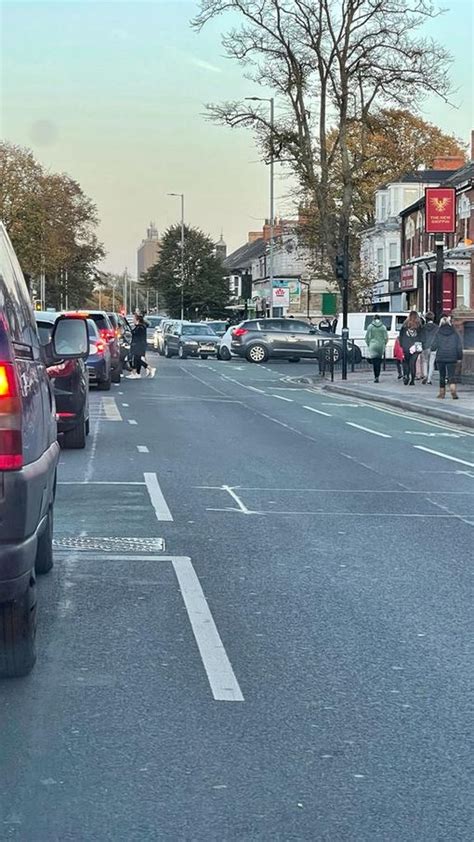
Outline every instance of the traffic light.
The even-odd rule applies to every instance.
[[[336,255],[336,278],[341,281],[342,281],[346,278],[345,263],[346,263],[344,255]]]
[[[241,280],[241,298],[246,301],[252,298],[252,275],[249,273],[243,273]]]

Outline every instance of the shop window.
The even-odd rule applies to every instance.
[[[456,284],[456,307],[463,306],[465,304],[464,295],[464,276],[458,274]]]

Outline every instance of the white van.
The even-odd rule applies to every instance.
[[[349,336],[359,347],[363,356],[366,356],[367,347],[365,341],[366,332],[374,317],[375,312],[363,312],[359,313],[348,313],[348,320]],[[388,341],[386,349],[386,359],[392,359],[394,343],[399,333],[401,327],[408,316],[408,312],[380,312],[379,315],[388,332]]]

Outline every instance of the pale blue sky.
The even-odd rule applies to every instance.
[[[217,20],[198,36],[188,25],[198,6],[184,0],[138,2],[83,0],[58,0],[54,2],[11,0],[2,4],[1,137],[32,148],[44,165],[71,173],[98,205],[101,221],[100,233],[108,251],[107,268],[119,271],[126,265],[135,273],[135,252],[150,219],[154,219],[161,231],[178,217],[177,201],[166,197],[167,192],[186,192],[186,219],[217,238],[222,228],[231,249],[244,242],[247,230],[259,228],[268,206],[268,175],[248,132],[227,130],[210,124],[201,117],[204,103],[260,93],[224,55],[219,39],[225,23]],[[451,11],[428,26],[426,33],[442,41],[455,56],[452,76],[457,90],[458,110],[430,99],[422,115],[468,141],[472,123],[472,19],[474,0],[445,0]],[[280,183],[277,210],[287,212],[286,183]]]

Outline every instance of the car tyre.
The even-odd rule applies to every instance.
[[[291,363],[298,363],[300,362],[300,358],[298,357],[291,357],[287,360]]]
[[[110,391],[111,387],[111,376],[109,373],[109,376],[107,380],[97,382],[97,386],[98,390],[103,391]]]
[[[264,345],[259,343],[255,343],[248,348],[246,352],[246,359],[250,362],[257,364],[260,364],[268,360],[268,352]]]
[[[225,361],[227,361],[231,359],[231,354],[226,346],[223,346],[219,349],[218,354],[218,359]]]
[[[71,430],[63,434],[62,439],[62,447],[66,449],[83,449],[86,445],[86,435],[87,437],[86,426],[87,422],[83,421]]]
[[[6,678],[21,677],[27,675],[31,670],[36,660],[36,649],[35,645],[36,631],[36,588],[35,579],[32,572],[28,588],[22,596],[13,601],[0,604],[0,677]]]
[[[178,355],[179,359],[184,360],[187,358],[187,355],[182,345],[180,345],[178,349]]]
[[[164,349],[164,357],[168,359],[172,357],[172,354],[170,349],[169,348],[168,344],[165,344]]]
[[[201,354],[201,359],[206,360],[207,360],[209,355],[207,354]]]
[[[85,432],[86,436],[89,436],[90,430],[90,420],[91,419],[87,418],[85,424]]]
[[[112,383],[117,384],[121,383],[122,368],[122,364],[120,363],[118,367],[112,370],[112,374],[111,377]]]
[[[53,525],[54,521],[53,512],[53,506],[50,506],[48,513],[46,527],[38,539],[35,563],[35,572],[39,575],[43,575],[49,572],[53,566]]]

